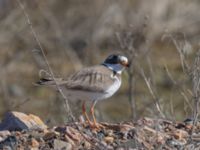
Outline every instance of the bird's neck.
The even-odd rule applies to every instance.
[[[124,69],[124,68],[125,67],[120,64],[111,64],[103,63],[102,65],[106,66],[108,68],[114,72],[118,74],[121,74]]]

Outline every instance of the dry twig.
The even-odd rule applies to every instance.
[[[74,117],[69,106],[68,100],[67,98],[60,87],[57,83],[55,79],[55,77],[47,58],[44,50],[36,33],[34,29],[28,14],[26,11],[24,6],[20,0],[17,0],[18,3],[23,12],[26,19],[27,23],[30,28],[31,32],[35,39],[40,49],[46,64],[48,68],[49,73],[50,71],[51,76],[55,82],[57,90],[59,91],[62,96],[64,100],[64,105],[65,109],[73,121],[74,120],[76,119]]]

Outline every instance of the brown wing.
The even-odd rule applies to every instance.
[[[65,82],[65,87],[68,89],[79,90],[92,91],[101,92],[105,92],[115,80],[115,79],[112,78],[111,75],[113,72],[109,69],[104,66],[94,66],[96,67],[92,67],[83,69],[76,73],[71,76],[67,82],[66,84]]]

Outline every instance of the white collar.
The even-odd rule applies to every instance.
[[[125,69],[124,66],[123,66],[120,64],[113,64],[103,63],[103,65],[115,72],[119,74],[121,74],[124,69]]]

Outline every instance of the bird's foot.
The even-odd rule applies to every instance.
[[[103,124],[97,123],[91,123],[93,124],[89,124],[89,125],[92,130],[96,130],[99,131],[106,128],[104,127],[106,126],[101,125]]]

